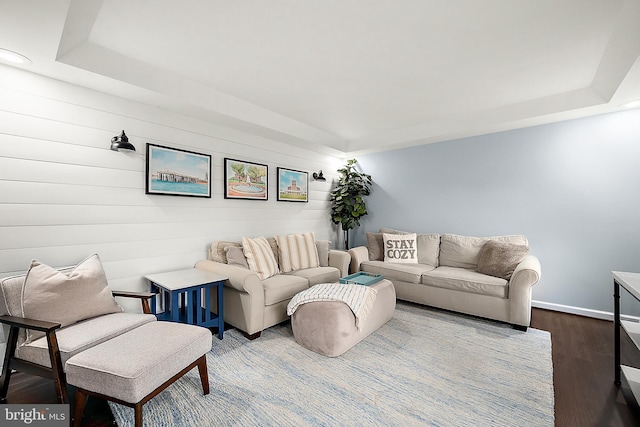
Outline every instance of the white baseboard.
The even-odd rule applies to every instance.
[[[533,300],[532,301],[532,307],[550,310],[557,311],[589,317],[605,320],[614,321],[614,313],[578,307]],[[640,322],[640,317],[632,316],[622,314],[620,319]]]

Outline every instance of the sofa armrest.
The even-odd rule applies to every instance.
[[[348,252],[339,250],[329,250],[329,266],[334,267],[340,270],[341,276],[339,277],[346,277],[349,273],[349,266],[351,258]]]
[[[209,260],[200,260],[195,264],[195,268],[197,268],[221,274],[229,278],[225,282],[225,286],[233,288],[241,292],[252,294],[254,298],[262,298],[262,305],[264,305],[264,288],[262,283],[256,273],[248,269],[237,266],[231,265]]]
[[[360,264],[365,261],[369,261],[368,254],[368,248],[365,246],[360,246],[348,250],[351,258],[350,267],[349,271],[351,273],[360,272]]]
[[[511,323],[529,327],[531,314],[531,287],[540,281],[541,273],[541,266],[538,258],[532,255],[527,255],[518,265],[515,269],[509,282],[510,315]]]

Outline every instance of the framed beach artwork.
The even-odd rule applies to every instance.
[[[224,158],[224,176],[225,186],[224,199],[230,199],[268,200],[268,166],[266,165],[228,158]]]
[[[146,194],[170,195],[179,196],[202,197],[211,198],[211,156],[204,154],[147,143],[146,148],[146,183],[145,190]]]
[[[278,190],[277,201],[303,202],[308,202],[308,174],[309,173],[290,169],[278,167],[277,169],[278,183]]]

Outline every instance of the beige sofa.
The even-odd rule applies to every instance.
[[[315,241],[318,254],[319,267],[301,269],[285,273],[279,273],[262,280],[248,266],[242,258],[241,251],[236,251],[234,256],[232,248],[241,248],[241,242],[217,241],[212,243],[207,260],[198,261],[194,267],[228,276],[223,289],[225,322],[241,330],[250,340],[259,337],[262,330],[288,319],[287,304],[295,294],[319,283],[337,282],[339,278],[348,275],[350,256],[347,252],[329,249],[330,241]],[[278,246],[274,237],[267,239],[272,248],[275,259],[279,260]],[[212,292],[212,307],[217,307],[217,296]]]
[[[524,331],[530,325],[531,311],[531,288],[539,281],[541,274],[540,262],[535,256],[528,254],[528,242],[525,236],[472,237],[449,234],[416,234],[417,262],[401,263],[384,260],[384,250],[393,250],[394,244],[384,247],[383,234],[408,234],[401,231],[381,228],[380,233],[367,233],[367,245],[348,250],[351,256],[350,272],[361,271],[378,274],[393,282],[398,299],[409,301],[509,323]],[[500,253],[507,259],[499,258]]]

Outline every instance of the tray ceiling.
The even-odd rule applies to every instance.
[[[18,0],[1,2],[0,47],[15,50],[33,59],[31,64],[19,67],[69,82],[145,102],[227,126],[297,145],[346,154],[392,149],[614,111],[625,102],[640,98],[640,0],[487,0],[480,2],[465,0],[409,0],[387,1],[354,0],[292,1],[201,1],[161,2],[150,0]]]

